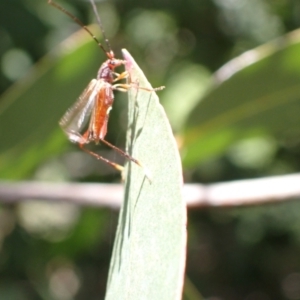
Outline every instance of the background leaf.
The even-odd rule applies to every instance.
[[[106,299],[117,299],[121,297],[131,299],[181,299],[184,276],[186,237],[186,209],[181,196],[182,176],[181,164],[176,144],[170,126],[163,109],[158,100],[156,94],[139,89],[131,88],[129,92],[129,125],[127,145],[130,153],[141,161],[150,171],[152,175],[152,184],[146,179],[142,169],[131,162],[127,166],[124,203],[120,213],[119,223],[112,258]],[[130,80],[141,87],[150,88],[152,87],[127,51],[123,50],[124,56],[127,62],[126,67],[130,74]]]
[[[213,156],[220,155],[230,144],[239,139],[251,136],[263,136],[267,134],[282,139],[292,139],[300,135],[300,59],[299,55],[300,47],[300,31],[298,30],[286,36],[245,53],[228,63],[216,72],[214,79],[216,84],[201,100],[189,116],[184,137],[184,166],[192,166],[196,163]]]
[[[21,178],[28,174],[39,162],[62,151],[64,145],[69,145],[68,141],[58,125],[59,120],[67,109],[75,100],[88,83],[89,78],[94,78],[100,61],[96,62],[90,57],[97,57],[97,51],[102,54],[84,31],[79,31],[68,39],[55,50],[42,59],[31,71],[28,75],[14,85],[2,96],[0,106],[0,137],[1,141],[0,148],[0,173],[2,178]]]

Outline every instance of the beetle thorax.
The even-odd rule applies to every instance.
[[[102,79],[107,82],[112,83],[114,79],[113,75],[114,71],[115,68],[125,63],[124,62],[124,61],[119,59],[115,59],[114,57],[107,59],[101,66],[98,72],[97,79]]]

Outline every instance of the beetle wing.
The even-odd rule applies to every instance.
[[[61,119],[59,124],[67,135],[70,141],[75,142],[84,143],[82,135],[87,124],[89,120],[94,107],[97,96],[103,84],[104,83],[100,80],[93,79],[79,97],[73,106],[67,110],[67,111]]]

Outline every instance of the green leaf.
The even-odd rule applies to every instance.
[[[102,53],[85,31],[81,30],[70,37],[54,51],[46,56],[21,80],[16,83],[1,97],[0,106],[0,170],[1,178],[10,179],[23,178],[41,161],[62,151],[63,147],[70,144],[58,125],[59,120],[70,105],[74,102],[91,79],[95,76],[101,61],[98,57]]]
[[[300,55],[300,31],[298,30],[282,38],[245,53],[228,63],[215,74],[215,87],[200,100],[198,105],[189,116],[184,138],[183,161],[185,166],[190,167],[211,156],[220,155],[232,143],[237,140],[248,136],[271,135],[281,139],[289,139],[299,138],[300,132]]]
[[[121,210],[111,263],[106,299],[181,299],[183,282],[186,250],[186,208],[181,195],[182,179],[181,163],[176,144],[168,121],[155,93],[132,87],[129,92],[129,125],[127,141],[127,147],[132,156],[139,159],[148,169],[152,176],[152,183],[145,177],[144,170],[132,162],[128,164],[125,176],[125,199]],[[127,62],[127,68],[132,84],[151,89],[151,86],[128,52],[123,50],[124,56]]]

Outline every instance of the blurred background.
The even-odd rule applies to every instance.
[[[182,155],[185,182],[209,183],[300,172],[300,33],[296,30],[300,24],[300,2],[296,0],[221,0],[157,1],[97,1],[99,13],[116,57],[120,57],[122,48],[128,49],[154,86],[167,85],[159,95],[168,115]],[[48,5],[46,0],[0,0],[0,175],[2,180],[34,180],[58,182],[68,181],[120,183],[120,175],[111,168],[80,151],[66,139],[58,125],[59,119],[96,74],[105,56],[86,32],[80,31],[78,25],[59,11]],[[189,211],[187,275],[183,299],[240,300],[300,299],[300,203],[294,201],[281,204],[231,209],[206,209]],[[102,299],[104,295],[118,212],[107,209],[82,208],[68,204],[27,201],[16,205],[2,205],[0,209],[0,299]],[[118,92],[110,120],[107,140],[122,148],[125,144],[126,122],[126,96]],[[86,24],[96,23],[89,1],[70,0],[58,2]],[[97,151],[107,158],[123,163],[119,157],[104,147]],[[102,40],[96,25],[92,30]]]

